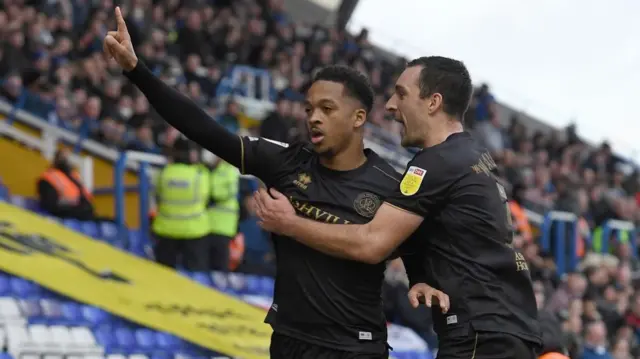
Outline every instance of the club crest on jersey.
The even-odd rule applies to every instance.
[[[354,201],[354,208],[358,214],[364,217],[369,218],[373,218],[377,210],[380,206],[381,202],[379,197],[374,194],[367,192],[363,192],[358,195]]]
[[[305,191],[308,187],[308,185],[312,182],[311,178],[312,177],[305,173],[302,173],[298,174],[297,179],[293,181],[294,184]]]
[[[424,177],[426,173],[426,170],[415,166],[410,166],[403,178],[400,184],[400,190],[402,194],[406,196],[410,196],[416,194],[420,187]]]

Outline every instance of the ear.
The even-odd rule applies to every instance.
[[[434,93],[429,97],[428,102],[428,112],[431,116],[432,115],[443,107],[443,98],[441,94],[439,93]]]
[[[355,111],[353,115],[354,119],[354,125],[353,123],[354,128],[358,128],[362,127],[365,123],[367,118],[367,112],[363,109],[359,109]]]

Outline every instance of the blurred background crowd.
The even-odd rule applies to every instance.
[[[514,243],[528,260],[535,287],[546,347],[567,350],[572,358],[640,358],[640,291],[636,290],[640,272],[634,235],[609,233],[602,228],[606,220],[617,219],[636,223],[640,218],[640,174],[634,165],[615,155],[607,143],[594,147],[577,137],[575,126],[549,131],[529,128],[516,112],[506,118],[488,85],[479,85],[465,120],[467,129],[484,141],[499,165],[499,174],[509,189],[516,236]],[[190,97],[227,128],[286,142],[307,138],[301,90],[317,69],[330,64],[347,64],[367,74],[377,94],[374,108],[369,115],[368,138],[392,154],[411,154],[399,146],[399,125],[385,115],[384,103],[407,59],[385,55],[369,43],[367,29],[356,34],[315,24],[296,22],[285,12],[283,0],[132,0],[121,3],[137,54],[160,78]],[[115,29],[112,0],[5,0],[0,8],[0,98],[53,124],[116,149],[128,149],[163,154],[180,135],[156,114],[144,97],[121,76],[118,66],[102,57],[102,40],[108,29]],[[543,213],[554,210],[577,215],[577,243],[570,248],[581,261],[565,273],[557,272],[557,259],[541,245],[540,234],[531,213]],[[401,263],[390,264],[385,285],[385,301],[389,320],[411,327],[432,345],[437,346],[430,322],[430,311],[410,308],[406,299],[406,282]],[[241,99],[250,96],[275,104],[266,118],[256,118]],[[249,66],[256,76],[233,72],[238,65]],[[243,202],[243,210],[250,210],[250,200]]]

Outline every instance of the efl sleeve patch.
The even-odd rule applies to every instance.
[[[417,193],[422,183],[427,171],[422,168],[414,166],[410,166],[403,178],[400,184],[400,190],[403,195],[407,196],[411,196]]]

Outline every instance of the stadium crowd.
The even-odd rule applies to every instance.
[[[506,120],[498,118],[495,99],[485,84],[476,91],[466,119],[467,127],[483,140],[493,152],[502,177],[512,193],[511,207],[516,231],[514,246],[521,249],[528,261],[538,301],[546,348],[567,350],[573,358],[640,358],[640,291],[636,290],[640,272],[633,236],[620,235],[603,238],[602,223],[613,218],[634,222],[640,220],[640,173],[629,170],[606,143],[595,149],[579,139],[573,126],[561,131],[530,133],[517,117]],[[317,69],[329,64],[342,63],[355,67],[369,76],[377,95],[374,110],[370,114],[369,136],[391,151],[399,151],[399,125],[385,116],[384,101],[393,90],[393,81],[406,60],[381,57],[369,43],[366,29],[356,36],[340,30],[293,22],[285,13],[282,0],[192,1],[164,0],[129,0],[121,4],[139,57],[165,81],[177,87],[230,129],[246,128],[249,132],[285,142],[305,137],[306,126],[301,91]],[[156,115],[144,97],[120,75],[119,67],[102,57],[102,40],[108,29],[114,29],[113,0],[5,0],[0,7],[0,97],[52,123],[115,148],[162,153],[179,135]],[[579,265],[564,276],[557,275],[554,258],[542,250],[537,233],[523,208],[542,213],[551,210],[570,212],[579,217],[577,254],[581,257]],[[268,70],[271,76],[269,98],[277,104],[274,111],[261,122],[249,117],[234,97],[247,94],[247,80],[228,90],[232,94],[222,103],[216,92],[231,67],[240,64]],[[410,308],[402,263],[393,262],[388,270],[384,301],[389,319],[413,328],[432,345],[437,345],[430,324],[430,310]],[[611,253],[599,254],[599,249],[610,242]]]

